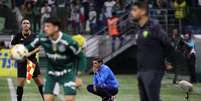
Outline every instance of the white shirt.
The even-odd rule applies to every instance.
[[[106,8],[105,16],[107,17],[107,18],[112,16],[112,10],[113,6],[117,3],[114,1],[106,1],[104,4],[104,5]]]
[[[198,0],[198,5],[201,6],[201,0]]]
[[[42,16],[47,18],[50,17],[51,9],[51,7],[47,6],[49,7],[44,7],[46,6],[42,7],[41,12]]]
[[[91,23],[96,23],[97,14],[96,11],[93,10],[89,12],[89,19]]]

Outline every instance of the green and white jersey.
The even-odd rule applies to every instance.
[[[51,40],[51,39],[46,37],[44,34],[40,34],[28,47],[27,45],[28,50],[29,50],[40,45],[41,46],[44,48],[48,61],[48,70],[55,71],[61,71],[65,69],[74,68],[78,68],[76,67],[75,67],[75,63],[78,63],[75,61],[79,60],[79,63],[83,63],[81,64],[76,64],[78,67],[79,65],[78,69],[82,69],[81,70],[86,67],[85,62],[86,62],[85,55],[83,55],[83,53],[81,49],[78,45],[72,38],[70,35],[64,34],[61,32],[60,31],[60,35],[58,39],[56,40]],[[81,65],[83,67],[80,67]],[[76,69],[72,69],[74,70]]]

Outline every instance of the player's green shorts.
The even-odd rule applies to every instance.
[[[74,83],[75,79],[75,72],[74,74],[73,70],[69,69],[64,70],[68,72],[64,73],[63,71],[47,71],[45,78],[44,90],[44,94],[53,94],[53,92],[56,82],[57,82],[62,86],[64,91],[64,95],[76,95],[76,91],[75,82]]]
[[[22,63],[18,63],[17,66],[17,77],[24,78],[26,78],[27,73],[26,75],[27,71],[27,62],[20,62]],[[35,78],[33,77],[38,77],[40,74],[40,70],[39,66],[37,62],[33,62],[36,64],[36,67],[32,77]]]

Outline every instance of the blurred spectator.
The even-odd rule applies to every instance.
[[[25,0],[14,0],[14,5],[18,7],[20,7],[24,4]]]
[[[13,12],[15,12],[18,26],[22,25],[21,24],[21,20],[23,19],[23,16],[19,8],[15,6],[13,9]]]
[[[97,30],[97,14],[94,8],[92,7],[91,6],[89,13],[89,20],[91,32],[91,34],[96,34]]]
[[[113,12],[113,16],[111,17],[107,20],[108,28],[108,33],[112,38],[112,51],[115,51],[116,42],[116,38],[118,38],[120,41],[120,48],[123,44],[123,38],[120,33],[120,31],[118,27],[119,19],[116,15],[117,14]]]
[[[6,46],[4,42],[5,41],[0,41],[0,50],[6,48]]]
[[[85,21],[87,21],[89,17],[89,8],[90,8],[89,4],[89,0],[83,0],[82,5],[84,7],[84,11]]]
[[[198,6],[201,6],[201,0],[198,0]]]
[[[104,2],[107,0],[94,0],[95,12],[96,10],[97,15],[97,19],[99,19],[100,14],[101,14],[104,7]]]
[[[85,12],[84,9],[85,11],[84,6],[81,5],[80,10],[80,15],[79,13],[80,19],[80,33],[78,34],[83,33],[84,33],[85,25],[86,20],[84,12]]]
[[[77,2],[72,2],[71,7],[71,19],[72,27],[73,31],[71,32],[76,33],[80,33],[79,28],[80,30],[79,26],[80,28],[80,11],[79,7],[80,7]]]
[[[178,77],[179,67],[184,63],[181,63],[181,59],[179,58],[182,58],[182,55],[180,51],[181,50],[180,47],[181,49],[180,44],[182,39],[181,38],[180,34],[179,34],[177,29],[173,29],[172,33],[170,37],[171,41],[171,45],[173,46],[175,51],[170,55],[172,55],[169,61],[171,61],[173,68],[174,73],[173,84],[176,84],[178,79]]]
[[[33,20],[32,24],[33,22],[33,27],[34,27],[33,31],[35,32],[39,32],[41,27],[40,21],[41,17],[41,15],[40,6],[38,2],[33,2],[33,9],[32,7],[34,19],[31,20]],[[21,20],[20,19],[20,21],[21,21]]]
[[[0,18],[1,22],[0,26],[4,29],[2,30],[11,31],[16,31],[17,27],[16,18],[15,14],[12,12],[11,8],[10,8],[6,5],[4,4],[3,0],[0,0]]]
[[[25,8],[24,17],[28,17],[32,23],[33,21],[34,18],[35,20],[33,13],[33,8],[32,10],[33,6],[31,1],[28,2],[28,0],[25,4]]]
[[[114,0],[108,0],[104,2],[105,9],[106,11],[105,10],[105,15],[107,18],[112,17],[112,9],[116,3]]]
[[[183,19],[185,17],[186,13],[186,10],[185,12],[187,5],[185,0],[175,0],[174,3],[173,8],[174,6],[175,14],[175,18],[179,19]]]
[[[55,4],[55,0],[48,0],[48,5],[50,5],[50,6]]]
[[[165,0],[158,0],[156,1],[157,3],[158,8],[166,8],[167,6],[167,1]]]
[[[48,2],[45,2],[43,7],[41,9],[41,26],[45,20],[50,17],[51,9],[51,8],[48,4]]]
[[[195,66],[196,58],[195,43],[195,42],[192,38],[192,34],[193,33],[189,32],[185,34],[184,37],[184,46],[185,44],[184,49],[185,47],[184,55],[186,56],[187,60],[188,69],[190,74],[190,82],[193,83],[197,83],[196,74],[196,70]]]
[[[72,0],[55,0],[56,9],[56,13],[58,14],[56,14],[58,18],[59,18],[61,22],[62,30],[65,31],[67,30],[67,17],[71,17],[68,15],[70,13],[69,8],[70,10],[70,5],[69,5]],[[73,4],[75,1],[76,0],[73,0]]]

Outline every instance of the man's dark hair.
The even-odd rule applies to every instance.
[[[101,64],[103,63],[103,59],[99,57],[95,57],[94,59],[93,57],[93,61],[96,61]]]
[[[44,23],[50,23],[54,25],[55,26],[59,27],[60,30],[61,28],[60,20],[57,18],[51,17],[47,19],[46,19]]]
[[[26,20],[28,20],[31,24],[31,20],[27,17],[24,17],[21,21],[21,25],[23,21]]]
[[[133,6],[137,6],[137,7],[146,11],[146,15],[150,14],[149,13],[149,8],[148,3],[142,0],[141,2],[140,0],[135,2],[134,2],[132,6],[133,8]]]

